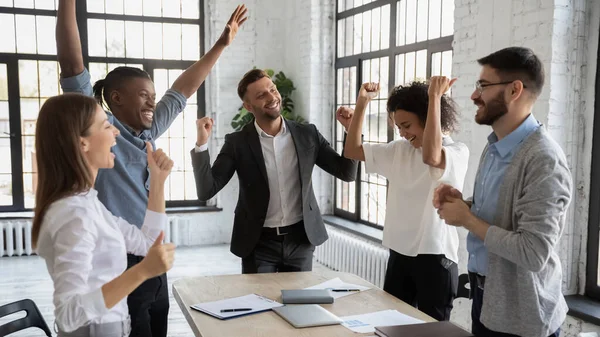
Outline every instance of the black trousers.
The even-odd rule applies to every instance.
[[[481,312],[483,303],[483,298],[485,283],[481,281],[482,277],[478,283],[476,274],[470,272],[469,275],[470,290],[472,301],[473,299],[471,312],[472,322],[472,333],[477,337],[519,337],[519,336],[490,330],[483,325],[480,321]],[[560,328],[556,332],[548,337],[559,337],[560,333]]]
[[[286,272],[311,271],[312,265],[313,255],[315,248],[309,241],[306,235],[303,222],[302,222],[280,229],[280,236],[276,229],[264,228],[258,243],[250,255],[246,257],[242,258],[242,274]]]
[[[413,257],[402,255],[390,249],[390,254],[383,289],[399,299],[417,308],[438,321],[449,320],[458,286],[458,269],[457,264],[441,255],[432,255],[424,254]]]
[[[131,337],[166,337],[167,333],[169,302],[167,278],[166,273],[157,277],[148,280],[143,283],[128,296],[127,300],[131,322]],[[128,254],[128,269],[142,261],[143,257]]]

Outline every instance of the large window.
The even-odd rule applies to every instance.
[[[368,105],[363,133],[365,142],[376,143],[386,143],[399,137],[397,130],[390,122],[386,110],[386,102],[389,91],[395,86],[417,80],[425,80],[434,75],[451,76],[454,15],[454,0],[338,0],[337,6],[336,91],[336,108],[343,105],[354,108],[357,94],[361,84],[365,82],[379,82],[381,86],[381,94]],[[335,188],[335,215],[377,227],[382,227],[384,223],[387,191],[387,178],[374,174],[366,174],[363,162],[359,168],[359,174],[356,182],[347,183],[336,179]],[[336,147],[341,152],[343,141],[343,127],[336,122]]]
[[[596,72],[595,93],[594,124],[593,126],[594,134],[592,142],[592,169],[590,187],[590,194],[588,234],[586,284],[585,294],[600,301],[600,270],[599,266],[600,246],[600,208],[597,206],[600,205],[600,135],[597,130],[600,130],[600,118],[598,118],[600,111],[600,46],[599,44],[597,60],[598,59]]]
[[[0,0],[0,100],[0,211],[19,211],[33,208],[37,174],[35,159],[34,134],[39,108],[47,98],[61,93],[59,82],[60,71],[56,58],[55,31],[57,0]],[[203,18],[201,14],[202,0],[89,0],[77,2],[77,18],[81,36],[84,61],[91,74],[93,83],[115,67],[125,65],[143,68],[151,75],[155,83],[158,101],[180,73],[195,62],[203,52]],[[166,185],[166,196],[169,206],[183,206],[200,205],[195,192],[191,161],[187,152],[195,141],[195,120],[204,113],[204,87],[188,100],[187,108],[180,114],[167,133],[156,141],[157,147],[163,148],[176,163]]]

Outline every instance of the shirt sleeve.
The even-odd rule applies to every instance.
[[[64,92],[80,93],[87,96],[93,97],[93,89],[91,83],[91,77],[87,69],[84,68],[84,71],[78,75],[66,78],[60,78],[60,85]]]
[[[460,190],[462,189],[465,177],[468,169],[469,153],[468,147],[461,143],[454,143],[441,148],[444,152],[445,162],[445,168],[441,169],[429,166],[429,172],[432,180],[451,185]]]
[[[137,256],[145,256],[150,248],[154,243],[159,234],[165,228],[168,221],[168,216],[164,213],[159,213],[147,210],[143,224],[141,229],[121,218],[110,214],[110,216],[114,219],[123,235],[127,252]],[[110,212],[105,208],[105,212]]]
[[[90,289],[88,285],[88,279],[92,266],[93,253],[95,249],[98,235],[95,225],[86,214],[86,210],[70,210],[71,215],[65,221],[53,235],[54,250],[53,272],[52,276],[55,290],[56,322],[64,332],[70,332],[86,324],[95,318],[103,316],[108,312],[101,288]],[[52,221],[60,221],[60,217],[54,217]]]
[[[169,127],[177,117],[185,108],[187,103],[187,99],[184,95],[173,89],[168,89],[156,106],[155,110],[154,117],[150,131],[153,139],[156,139],[162,135]]]
[[[367,143],[363,143],[363,148],[365,160],[366,173],[374,173],[389,177],[391,176],[394,164],[394,159],[399,146],[402,146],[396,141],[385,144]]]
[[[195,149],[195,153],[203,152],[207,150],[208,150],[208,143],[207,143],[205,144],[204,144],[200,146],[195,146],[194,151]]]

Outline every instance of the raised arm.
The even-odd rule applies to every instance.
[[[75,76],[83,72],[84,68],[81,43],[76,18],[76,0],[60,0],[58,9],[56,29],[56,33],[57,55],[61,70],[61,77],[66,78]]]
[[[366,83],[361,86],[357,100],[355,111],[352,112],[350,108],[340,107],[336,113],[336,118],[345,126],[348,131],[347,139],[344,145],[344,151],[343,155],[347,158],[356,160],[365,161],[365,156],[362,144],[362,134],[363,122],[366,109],[369,103],[377,94],[379,90],[379,84],[373,83]]]
[[[435,76],[430,79],[428,91],[429,99],[427,117],[423,134],[422,153],[423,162],[429,166],[441,169],[445,169],[445,160],[444,153],[442,149],[441,107],[442,96],[446,93],[457,79],[450,80],[444,76]]]
[[[171,88],[183,94],[187,99],[195,93],[205,80],[214,65],[225,48],[232,42],[241,26],[247,19],[246,14],[248,9],[243,5],[238,5],[232,14],[222,34],[215,44],[202,58],[187,69],[179,76],[173,84]]]

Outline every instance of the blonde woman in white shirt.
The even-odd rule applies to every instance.
[[[387,102],[388,114],[400,131],[401,139],[385,144],[361,143],[361,134],[366,107],[379,91],[379,85],[375,83],[362,84],[358,97],[355,111],[343,106],[336,113],[337,120],[349,129],[343,154],[348,158],[365,161],[366,173],[375,173],[386,177],[389,182],[383,240],[383,244],[391,250],[384,285],[384,290],[438,320],[449,320],[458,284],[458,236],[455,228],[446,225],[439,217],[431,202],[434,190],[442,182],[462,190],[468,164],[469,150],[464,144],[452,141],[448,134],[455,129],[457,122],[457,113],[452,99],[445,94],[455,81],[444,77],[432,77],[428,84],[417,82],[393,88]]]
[[[128,336],[130,327],[126,297],[143,282],[147,279],[164,273],[171,268],[174,257],[174,245],[162,243],[163,229],[167,221],[165,212],[164,183],[174,163],[160,150],[153,152],[151,144],[147,145],[150,180],[149,202],[142,230],[112,215],[97,198],[94,182],[99,169],[111,169],[114,164],[114,155],[111,151],[119,132],[107,119],[107,115],[94,99],[78,94],[65,94],[48,99],[40,110],[36,128],[36,157],[38,168],[38,181],[32,241],[37,243],[38,254],[44,258],[54,284],[53,298],[58,336],[65,337],[115,337]],[[141,263],[127,270],[126,253],[146,256]]]

